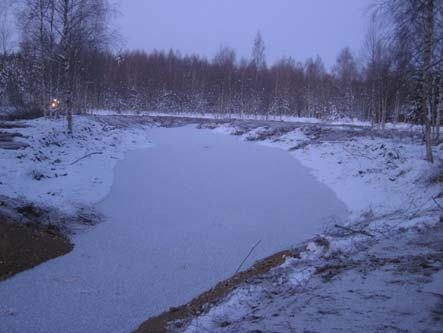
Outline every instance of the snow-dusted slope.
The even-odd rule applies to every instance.
[[[124,129],[119,129],[94,120],[94,118],[79,116],[74,118],[74,137],[65,135],[66,123],[64,119],[41,119],[19,122],[29,127],[24,128],[4,129],[4,131],[18,132],[25,137],[15,138],[28,144],[29,148],[18,150],[6,150],[0,149],[0,194],[12,197],[20,197],[40,204],[54,206],[68,213],[72,213],[81,206],[93,204],[104,198],[109,191],[113,181],[113,168],[117,161],[123,158],[126,151],[134,149],[152,146],[147,139],[146,130],[139,126],[134,126]],[[78,161],[77,160],[91,153],[93,154]]]
[[[307,167],[316,178],[333,190],[346,205],[355,218],[372,210],[378,214],[389,213],[399,209],[406,210],[435,208],[435,204],[432,198],[441,192],[441,185],[431,181],[432,176],[437,174],[442,166],[443,150],[443,143],[435,148],[436,162],[431,164],[424,160],[424,145],[413,136],[398,136],[394,133],[391,138],[374,136],[370,131],[365,134],[354,135],[344,132],[340,135],[342,128],[334,126],[334,139],[325,139],[308,134],[310,126],[301,125],[295,129],[283,134],[271,132],[268,127],[257,127],[240,136],[243,140],[256,142],[260,144],[285,150]],[[245,132],[236,125],[221,125],[213,130],[218,133],[235,134]]]

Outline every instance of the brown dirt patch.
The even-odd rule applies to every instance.
[[[178,307],[173,307],[158,316],[149,319],[140,325],[135,332],[138,333],[168,333],[168,324],[174,321],[186,319],[205,312],[219,301],[237,286],[258,275],[263,274],[280,265],[284,262],[287,257],[294,257],[294,253],[288,250],[279,252],[256,263],[246,271],[240,272],[228,279],[219,283],[213,288],[201,294],[188,303]]]
[[[73,249],[73,245],[61,232],[56,226],[50,225],[44,225],[32,223],[22,224],[13,223],[13,222],[4,217],[0,216],[0,281],[12,276],[17,273],[33,267],[43,262],[65,254],[69,252]]]

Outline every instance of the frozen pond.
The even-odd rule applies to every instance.
[[[149,135],[156,147],[131,152],[115,167],[115,178],[111,193],[96,207],[107,216],[109,220],[74,238],[77,247],[69,254],[46,263],[0,283],[0,332],[128,332],[149,317],[171,306],[183,303],[232,274],[256,241],[262,241],[244,267],[259,259],[284,249],[315,234],[330,215],[345,215],[345,207],[328,188],[315,180],[308,171],[285,151],[240,141],[235,137],[213,133],[188,127],[170,129],[153,129]]]

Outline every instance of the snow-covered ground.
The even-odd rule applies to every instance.
[[[346,209],[326,186],[318,182],[298,162],[283,151],[240,141],[233,137],[188,127],[150,129],[145,132],[145,141],[154,143],[154,147],[131,152],[115,166],[114,182],[108,195],[95,207],[108,218],[105,222],[73,237],[75,248],[70,254],[52,260],[0,283],[0,331],[23,332],[30,327],[39,332],[128,332],[148,317],[183,303],[233,274],[250,248],[258,239],[262,241],[243,267],[314,235],[332,218],[340,220],[346,216]],[[94,177],[111,168],[115,162],[104,155],[94,155],[77,163],[78,173],[87,173],[91,178],[83,178],[83,182],[90,183]],[[83,144],[91,148],[67,160],[71,161],[97,149],[105,150],[105,143]],[[28,176],[27,184],[35,188],[51,179],[34,180]],[[87,127],[90,120],[77,118],[78,132],[82,124]],[[61,196],[52,204],[61,204],[66,196]],[[320,201],[323,208],[315,208]],[[92,188],[85,184],[85,191]]]
[[[267,127],[244,130],[238,126],[222,125],[214,130],[221,133],[236,134],[243,133],[242,138],[246,140],[258,140],[262,144],[288,150],[322,182],[329,186],[347,206],[351,213],[345,227],[332,225],[315,238],[299,245],[294,251],[294,258],[290,258],[281,266],[247,284],[238,287],[216,306],[186,324],[172,325],[171,330],[175,332],[293,332],[322,332],[335,330],[350,332],[407,332],[411,331],[442,332],[443,304],[443,270],[442,224],[443,178],[443,143],[435,148],[436,162],[433,166],[424,160],[424,146],[415,139],[406,137],[379,138],[370,136],[346,137],[336,140],[324,140],[315,136],[305,134],[307,128],[301,127],[282,135],[276,135]]]
[[[3,131],[13,133],[18,132],[24,136],[15,139],[29,145],[27,149],[15,150],[8,150],[0,149],[0,194],[15,198],[19,197],[43,205],[53,206],[69,214],[75,213],[78,208],[91,205],[103,199],[109,192],[113,182],[113,168],[117,161],[123,158],[128,150],[148,147],[152,145],[147,138],[146,128],[139,126],[124,129],[120,129],[95,121],[88,117],[76,117],[74,124],[75,137],[70,137],[65,134],[66,124],[65,119],[39,119],[19,122],[19,124],[29,126],[24,128],[3,129]]]
[[[302,117],[283,115],[263,115],[259,114],[255,115],[230,113],[221,114],[213,113],[197,113],[187,112],[179,113],[148,111],[132,111],[97,110],[92,110],[90,114],[101,116],[140,116],[163,117],[172,117],[217,120],[255,120],[287,122],[317,124],[344,125],[350,125],[364,127],[370,127],[372,126],[371,122],[359,120],[355,118],[339,119],[335,120],[331,119],[319,119],[311,117]],[[413,125],[406,123],[385,123],[385,129],[421,130],[421,126]]]
[[[237,135],[242,139],[281,149],[266,150],[250,143],[245,151],[236,137],[220,136],[192,129],[164,129],[165,155],[153,158],[160,149],[132,152],[117,165],[115,182],[112,169],[129,149],[150,147],[157,143],[147,126],[136,125],[141,121],[133,119],[123,128],[111,125],[119,119],[99,121],[86,117],[77,117],[75,139],[65,138],[63,121],[37,120],[26,122],[28,128],[12,130],[30,137],[18,138],[31,146],[19,151],[0,151],[0,193],[58,207],[72,214],[79,207],[96,203],[105,198],[97,208],[110,217],[109,221],[75,237],[76,249],[71,253],[0,283],[0,331],[15,332],[30,327],[38,327],[35,331],[123,331],[131,329],[153,314],[184,302],[232,273],[243,256],[257,239],[272,238],[271,246],[261,243],[247,263],[292,245],[294,256],[270,272],[238,287],[207,312],[182,323],[171,330],[191,332],[245,332],[362,331],[418,331],[441,332],[443,233],[441,218],[443,144],[435,147],[436,163],[431,165],[424,161],[424,148],[415,131],[374,132],[364,124],[348,126],[343,123],[305,123],[263,125],[263,122],[201,123],[219,133]],[[338,205],[330,190],[344,203],[351,214],[347,220],[330,210]],[[321,214],[313,219],[327,227],[309,229],[312,213]],[[259,219],[274,221],[274,230],[265,223],[255,226]],[[298,229],[292,230],[288,218],[297,217]],[[297,160],[306,167],[325,187],[311,178]],[[228,142],[225,151],[217,142]],[[196,199],[196,189],[204,194]],[[87,154],[101,152],[79,160]],[[157,223],[147,225],[148,219]],[[194,243],[197,238],[205,244]],[[204,266],[197,265],[203,258]]]
[[[378,214],[391,213],[396,210],[436,208],[432,198],[442,191],[439,184],[432,184],[428,181],[441,165],[441,160],[443,145],[436,147],[437,162],[433,165],[424,160],[424,146],[412,138],[396,138],[364,137],[344,139],[330,142],[326,141],[318,144],[307,144],[310,140],[300,128],[276,138],[259,142],[268,146],[281,148],[287,150],[299,145],[300,149],[294,149],[291,153],[297,160],[310,169],[312,174],[334,191],[339,198],[344,202],[355,218],[366,212],[374,211]],[[260,131],[266,131],[266,129],[259,128],[245,135],[245,139],[249,140]]]

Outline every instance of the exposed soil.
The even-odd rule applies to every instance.
[[[73,246],[57,227],[53,225],[44,225],[33,223],[19,224],[9,220],[9,219],[0,215],[0,281],[8,278],[20,272],[33,267],[43,262],[65,254],[72,250]]]
[[[189,302],[179,307],[173,307],[158,316],[149,319],[139,326],[135,332],[140,333],[168,333],[168,325],[172,322],[190,318],[203,312],[209,307],[220,301],[220,300],[237,286],[258,275],[266,273],[273,268],[283,264],[287,257],[295,257],[294,253],[288,250],[275,254],[255,263],[252,267],[245,271],[241,272],[226,280],[218,283],[215,287],[201,294]],[[177,321],[175,324],[180,325]]]

